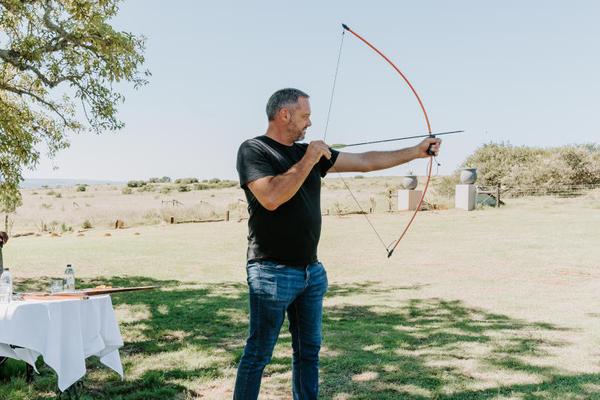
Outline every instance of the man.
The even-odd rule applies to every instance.
[[[241,186],[245,191],[249,209],[247,267],[250,307],[250,325],[249,336],[238,368],[234,396],[235,400],[257,399],[263,370],[270,361],[286,312],[288,317],[293,349],[292,374],[293,400],[318,399],[319,355],[321,340],[322,301],[328,285],[326,271],[316,256],[321,226],[320,193],[321,180],[330,168],[339,172],[365,172],[387,168],[419,158],[428,157],[427,151],[431,145],[436,155],[439,150],[440,139],[428,138],[415,147],[385,152],[345,153],[331,149],[325,142],[318,140],[308,144],[296,143],[304,139],[307,128],[311,126],[309,96],[300,90],[287,88],[277,91],[269,99],[266,108],[268,123],[266,134],[246,141],[239,148],[237,166]]]

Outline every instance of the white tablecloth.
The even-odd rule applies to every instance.
[[[123,378],[123,370],[118,350],[123,344],[110,296],[105,296],[95,296],[85,300],[27,301],[15,301],[9,304],[0,304],[0,355],[25,361],[35,368],[35,360],[41,355],[45,363],[55,371],[58,377],[58,387],[62,392],[86,374],[85,359],[91,356],[98,356],[103,364],[112,369]],[[13,348],[9,345],[18,346],[21,348]]]

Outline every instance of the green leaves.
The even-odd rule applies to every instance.
[[[513,146],[507,143],[488,143],[480,147],[465,161],[464,166],[478,168],[479,182],[485,185],[494,186],[499,184],[509,186],[523,186],[543,188],[551,188],[568,185],[591,185],[600,184],[600,146],[594,144],[580,145],[570,145],[552,148],[545,148],[521,146]]]
[[[113,88],[115,82],[130,81],[135,88],[144,86],[150,73],[142,68],[143,63],[144,39],[127,32],[116,31],[108,22],[118,11],[119,0],[104,0],[92,2],[85,0],[34,0],[26,2],[18,0],[0,0],[0,32],[4,33],[0,40],[0,210],[13,212],[20,203],[18,188],[24,168],[34,169],[40,156],[40,145],[46,148],[49,157],[68,146],[68,135],[84,130],[90,130],[96,133],[123,128],[124,124],[117,117],[117,105],[124,101],[124,97]],[[84,121],[79,120],[79,114],[85,115]],[[79,107],[84,113],[77,113]]]

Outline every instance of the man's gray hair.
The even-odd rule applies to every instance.
[[[275,116],[279,110],[283,108],[297,103],[300,97],[309,98],[309,95],[300,90],[292,88],[286,88],[277,91],[272,94],[267,103],[266,107],[266,111],[269,122],[270,121],[274,120]]]

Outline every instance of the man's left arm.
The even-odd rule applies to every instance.
[[[345,153],[341,151],[331,170],[338,172],[366,172],[384,169],[403,164],[418,158],[425,158],[430,156],[427,152],[430,146],[436,157],[439,151],[441,140],[437,138],[428,138],[415,146],[393,151],[374,151],[359,153]]]

